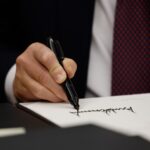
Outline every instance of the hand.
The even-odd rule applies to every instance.
[[[55,55],[49,48],[44,45],[40,43],[32,43],[16,60],[16,73],[14,81],[13,86],[14,93],[16,97],[17,98],[23,101],[38,100],[47,100],[51,102],[54,102],[67,101],[67,97],[62,88],[59,84],[63,83],[66,78],[68,74],[69,79],[73,77],[76,71],[77,67],[76,63],[71,59],[67,58],[64,59],[63,64],[65,71],[64,70],[63,68],[59,63]],[[67,74],[66,76],[65,70]]]

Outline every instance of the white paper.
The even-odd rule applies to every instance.
[[[57,103],[39,102],[35,102],[21,103],[21,105],[31,110],[61,127],[67,127],[80,125],[87,124],[93,124],[113,130],[119,132],[129,135],[139,135],[149,140],[150,140],[150,94],[140,94],[138,95],[122,96],[106,97],[98,98],[80,99],[80,112],[78,117],[76,113],[76,112],[70,104],[66,103]],[[107,114],[106,112],[107,109]]]

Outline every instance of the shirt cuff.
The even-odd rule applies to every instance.
[[[5,85],[4,86],[6,95],[9,101],[14,104],[17,103],[17,100],[14,95],[13,88],[13,82],[15,77],[16,69],[16,65],[13,65],[8,72],[5,80]]]

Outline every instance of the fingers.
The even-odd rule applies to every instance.
[[[65,58],[63,62],[64,70],[63,68],[59,63],[55,55],[49,48],[42,44],[38,43],[33,43],[35,44],[32,44],[17,58],[16,63],[16,74],[14,82],[14,90],[16,97],[21,98],[24,100],[28,100],[41,99],[48,100],[54,102],[63,101],[67,101],[67,97],[63,89],[60,85],[61,83],[65,81],[66,77],[72,78],[74,75],[76,71],[77,67],[76,63],[71,59],[67,58]]]
[[[21,82],[17,83],[21,85],[17,86],[21,89],[15,90],[15,96],[16,96],[25,101],[34,100],[47,100],[51,102],[59,102],[63,100],[59,98],[46,88],[39,83],[33,79],[28,75],[24,72],[23,76],[20,78],[22,78]],[[25,94],[22,94],[23,93]]]
[[[39,63],[37,61],[33,60],[32,63],[32,67],[26,67],[25,71],[26,71],[29,76],[30,76],[35,80],[45,87],[58,97],[61,99],[65,100],[66,102],[67,100],[67,98],[62,87],[58,84],[53,79],[46,68],[45,68]]]
[[[67,76],[66,73],[63,68],[59,63],[55,55],[49,48],[44,45],[40,44],[42,45],[38,45],[38,43],[35,48],[34,46],[34,52],[35,50],[34,55],[36,60],[38,61],[47,68],[48,71],[49,69],[49,72],[53,79],[58,83],[63,83],[65,80]],[[38,48],[38,53],[37,51]]]
[[[54,80],[58,83],[63,83],[65,80],[67,76],[68,75],[69,78],[72,78],[74,76],[77,69],[77,65],[74,60],[67,58],[64,59],[63,63],[65,70],[65,72],[63,68],[59,63],[54,53],[47,47],[45,45],[36,43],[34,47],[34,44],[33,44],[35,52],[34,55],[37,60],[48,69],[50,74]],[[38,48],[38,52],[37,54],[37,50]],[[67,75],[65,74],[67,73]]]

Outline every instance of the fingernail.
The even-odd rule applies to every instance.
[[[59,83],[63,83],[61,82],[65,81],[66,77],[66,75],[63,71],[63,73],[59,74],[58,73],[55,77],[56,82]]]

